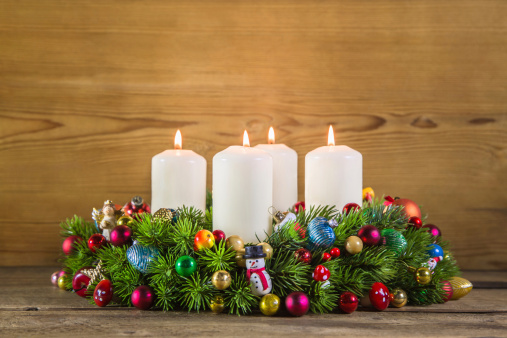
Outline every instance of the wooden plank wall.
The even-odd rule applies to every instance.
[[[124,203],[134,194],[150,197],[150,158],[170,146],[176,128],[183,130],[184,146],[204,155],[208,162],[208,187],[211,181],[211,161],[214,154],[232,144],[240,144],[243,130],[248,129],[253,144],[264,142],[270,124],[276,128],[278,141],[294,148],[299,154],[299,198],[304,199],[304,156],[309,150],[325,144],[328,125],[334,124],[338,142],[361,151],[364,157],[364,185],[374,187],[376,193],[411,198],[420,204],[451,242],[463,269],[506,269],[507,168],[507,2],[501,0],[417,1],[378,0],[364,1],[284,1],[260,0],[168,1],[0,0],[0,265],[55,265],[60,244],[58,222],[75,213],[89,217],[92,207],[100,207],[105,198]]]

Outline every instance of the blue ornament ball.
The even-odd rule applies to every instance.
[[[435,244],[430,244],[427,248],[427,252],[430,256],[431,258],[438,257],[442,257],[443,259],[444,254],[443,250],[439,245]]]
[[[307,228],[308,244],[308,249],[313,250],[320,248],[325,249],[330,248],[334,243],[336,237],[334,231],[330,226],[327,219],[323,217],[316,217],[309,223]]]
[[[139,244],[134,244],[128,248],[126,253],[129,263],[137,270],[143,273],[147,273],[149,268],[150,263],[157,258],[160,254],[159,250],[153,246],[143,246]]]

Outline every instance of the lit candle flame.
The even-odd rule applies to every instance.
[[[268,144],[275,144],[275,135],[273,127],[270,127],[268,135]]]
[[[330,125],[328,135],[328,146],[334,146],[335,144],[334,132],[332,126],[333,125]]]
[[[249,137],[248,136],[246,129],[244,132],[243,139],[243,146],[246,147],[250,147]]]
[[[182,149],[182,138],[180,130],[178,129],[175,136],[174,149]]]

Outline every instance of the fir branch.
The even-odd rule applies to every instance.
[[[282,227],[277,230],[279,231],[273,231],[272,235],[267,235],[266,239],[263,241],[269,244],[274,248],[276,248],[279,250],[287,250],[294,251],[302,247],[306,247],[307,240],[299,237],[293,228],[296,223],[290,221]]]
[[[278,296],[283,297],[292,292],[297,291],[302,291],[309,286],[309,282],[311,279],[311,273],[313,270],[310,265],[299,262],[295,257],[293,251],[276,249],[278,250],[274,250],[273,256],[270,260],[266,260],[266,270],[269,274],[272,280],[273,286],[273,290]]]
[[[206,309],[207,306],[209,306],[214,290],[212,285],[208,282],[208,278],[204,277],[199,274],[194,274],[188,278],[185,278],[185,282],[180,289],[181,296],[180,296],[179,300],[185,308],[186,307],[189,311],[196,310],[198,313],[200,309]]]
[[[208,224],[205,218],[205,213],[202,211],[193,207],[193,206],[189,207],[183,206],[184,207],[178,209],[178,211],[179,215],[178,220],[187,220],[195,224],[200,228],[203,228],[207,230],[211,230],[212,228],[211,227],[207,228],[210,224]]]
[[[134,221],[133,231],[135,237],[139,243],[145,246],[155,246],[160,249],[168,245],[169,244],[170,224],[171,223],[166,220],[158,218],[153,218],[151,214],[147,213],[142,213],[139,218]]]
[[[195,252],[199,258],[198,263],[200,267],[204,271],[208,273],[212,273],[219,270],[223,270],[230,271],[235,265],[235,258],[236,252],[231,248],[226,249],[225,242],[223,239],[218,245],[214,245],[211,249],[206,249]]]
[[[206,190],[206,208],[207,210],[212,208],[213,203],[212,202],[212,192],[210,190]]]
[[[338,304],[339,295],[333,288],[331,284],[325,284],[321,282],[313,281],[311,286],[307,293],[310,299],[310,310],[314,313],[328,313],[332,311]]]
[[[110,246],[106,246],[98,250],[97,251],[97,258],[102,261],[102,266],[106,274],[112,275],[117,274],[124,270],[129,264],[126,254],[128,247],[129,246],[125,245],[121,247]]]
[[[175,272],[175,264],[177,257],[168,253],[168,254],[159,256],[154,259],[149,266],[150,280],[153,285],[162,285],[173,284],[179,279],[179,275]]]
[[[334,206],[312,206],[306,210],[302,210],[296,214],[296,222],[301,226],[305,228],[307,227],[310,221],[317,217],[324,217],[329,220],[336,217],[339,212]],[[295,211],[291,208],[291,212],[295,213]]]
[[[250,282],[246,280],[245,275],[243,271],[238,271],[232,274],[232,282],[230,287],[225,290],[224,297],[225,306],[229,309],[229,313],[239,315],[243,314],[244,315],[251,313],[253,307],[257,307],[260,298],[256,296],[251,293]]]
[[[124,269],[113,274],[111,274],[111,281],[113,285],[115,295],[121,299],[121,303],[132,307],[131,296],[132,293],[138,286],[146,284],[142,274],[138,271],[134,269],[131,265],[127,265]]]
[[[172,254],[177,256],[188,255],[193,253],[194,238],[198,231],[202,229],[194,222],[187,218],[180,218],[177,222],[171,229],[168,239],[168,252]]]
[[[66,288],[70,290],[72,289],[72,279],[77,271],[83,268],[92,266],[97,259],[97,258],[89,249],[86,241],[75,242],[74,247],[75,249],[70,255],[60,259],[64,266],[65,271],[69,277],[66,281]]]
[[[94,223],[86,221],[82,218],[75,215],[73,218],[67,218],[65,222],[60,223],[61,231],[60,233],[62,237],[66,238],[70,236],[75,235],[80,236],[85,242],[94,234],[99,232],[96,227]]]
[[[156,301],[155,306],[161,308],[165,311],[173,310],[177,305],[178,295],[179,291],[175,285],[176,284],[168,284],[161,281],[159,282],[149,284],[153,289],[155,293],[156,297]]]

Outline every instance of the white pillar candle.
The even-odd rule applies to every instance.
[[[156,155],[152,159],[152,199],[151,210],[153,213],[162,208],[170,208],[175,209],[184,205],[188,207],[192,206],[205,212],[206,204],[206,160],[201,156],[190,150],[182,150],[182,143],[181,134],[178,129],[175,139],[175,150],[166,150]]]
[[[262,242],[265,237],[265,233],[270,233],[271,227],[271,216],[268,209],[272,206],[273,162],[271,155],[262,150],[249,147],[248,135],[245,130],[243,146],[231,146],[223,151],[216,154],[213,159],[213,228],[224,231],[227,236],[238,235],[247,243],[258,243],[256,234]]]
[[[273,207],[280,211],[285,211],[292,207],[297,201],[297,154],[295,151],[284,144],[275,144],[275,136],[273,128],[270,127],[268,135],[268,144],[260,144],[254,147],[269,152],[273,159]]]
[[[312,206],[334,205],[340,212],[347,202],[362,205],[362,156],[360,152],[343,145],[335,146],[333,129],[330,126],[328,137],[328,146],[320,147],[308,153],[305,159],[305,200],[307,209]]]

